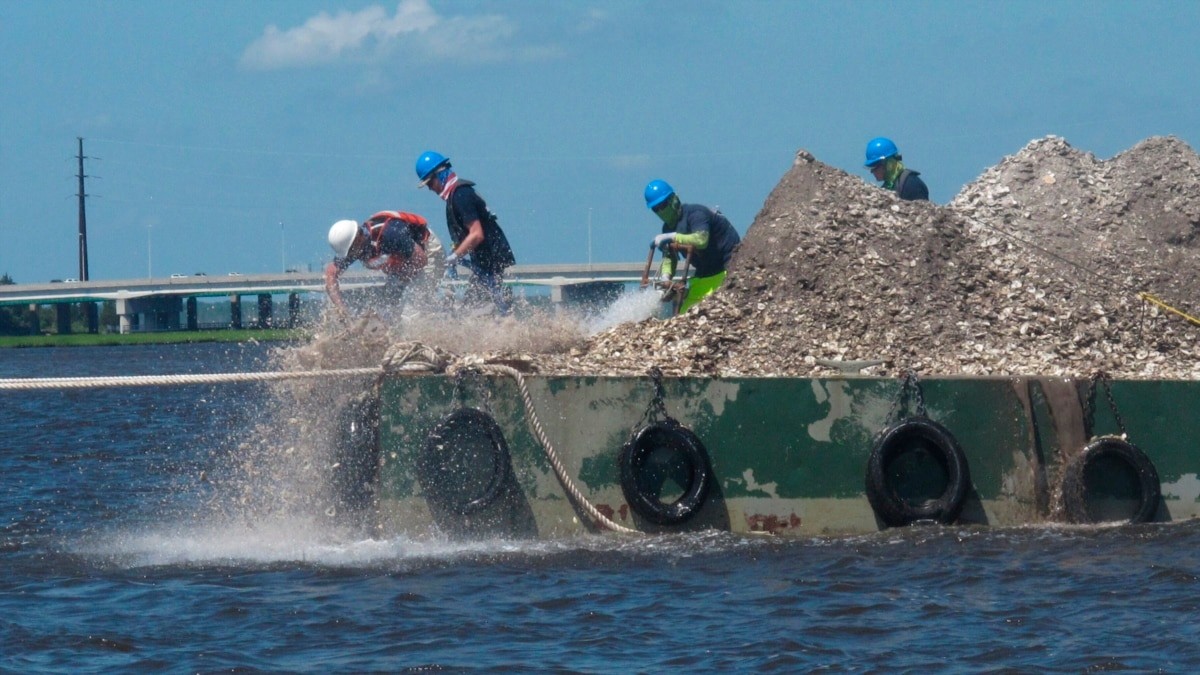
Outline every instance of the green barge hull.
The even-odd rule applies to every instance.
[[[794,537],[875,532],[893,526],[926,522],[1002,527],[1066,523],[1176,521],[1200,515],[1200,382],[1143,380],[1099,381],[1036,377],[948,377],[909,381],[871,377],[779,378],[524,377],[529,406],[516,379],[499,373],[468,377],[392,375],[380,384],[370,430],[352,451],[370,456],[369,489],[361,509],[382,533],[417,535],[436,532],[456,537],[566,537],[616,526],[649,533],[713,529]],[[573,488],[561,480],[535,430],[539,425]]]

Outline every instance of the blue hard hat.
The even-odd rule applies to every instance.
[[[674,194],[673,188],[666,182],[662,180],[657,179],[649,182],[645,188],[644,195],[647,207],[653,209]]]
[[[885,137],[878,137],[869,141],[867,145],[865,154],[866,158],[865,166],[871,167],[889,158],[899,154],[898,149],[893,141]]]
[[[419,186],[426,184],[435,171],[441,166],[449,164],[449,159],[443,155],[435,151],[426,151],[420,155],[416,161],[415,167],[415,171],[420,181]]]

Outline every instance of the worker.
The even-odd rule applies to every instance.
[[[884,137],[878,137],[869,141],[866,148],[866,161],[865,166],[869,168],[874,178],[879,181],[884,189],[894,190],[901,200],[929,200],[928,188],[917,172],[905,168],[897,147],[893,141]]]
[[[404,300],[405,290],[416,281],[434,285],[441,276],[442,244],[429,229],[426,219],[416,214],[397,211],[380,211],[361,224],[353,220],[339,220],[332,225],[328,234],[328,241],[335,254],[334,260],[327,265],[325,271],[325,286],[327,294],[334,307],[343,318],[350,314],[341,293],[339,278],[356,260],[369,269],[380,270],[386,275],[381,298],[393,311],[398,311]]]
[[[651,241],[651,249],[657,248],[663,252],[663,261],[660,270],[660,280],[669,283],[675,272],[680,252],[687,246],[693,247],[691,262],[694,274],[690,282],[687,295],[680,307],[681,313],[714,291],[723,283],[733,251],[740,242],[740,236],[724,215],[718,210],[695,204],[683,204],[671,186],[663,180],[652,180],[645,186],[644,195],[646,204],[663,222],[662,232]]]
[[[474,188],[473,182],[459,178],[453,170],[449,159],[438,152],[426,151],[417,158],[415,165],[416,174],[419,179],[418,188],[424,186],[445,201],[447,227],[453,243],[453,248],[445,259],[446,274],[456,277],[458,264],[467,267],[472,272],[467,291],[468,298],[490,298],[498,314],[504,316],[512,311],[512,290],[504,285],[504,271],[516,261],[511,247],[494,214]]]

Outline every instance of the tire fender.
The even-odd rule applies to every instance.
[[[474,408],[460,408],[444,416],[429,434],[418,461],[417,474],[427,498],[461,516],[477,513],[496,501],[505,488],[511,464],[509,449],[499,426],[490,414]],[[466,476],[478,472],[482,477],[474,486],[464,485]],[[480,457],[474,455],[473,450],[487,448],[486,456]]]
[[[378,397],[364,398],[351,401],[339,412],[336,421],[330,477],[337,513],[363,511],[371,506],[379,476],[380,447],[379,428],[380,405]]]
[[[708,453],[700,439],[689,429],[672,420],[650,423],[634,432],[622,449],[619,459],[621,485],[626,501],[635,513],[655,524],[672,526],[685,523],[697,514],[705,503],[714,478]],[[641,479],[647,469],[647,464],[655,450],[665,448],[683,457],[684,493],[672,503],[661,502],[655,490],[648,490]]]
[[[927,417],[911,417],[896,423],[880,432],[875,439],[867,465],[866,480],[867,497],[877,517],[889,527],[905,526],[920,521],[935,521],[942,524],[949,524],[956,521],[962,509],[970,483],[968,463],[957,441],[948,429]],[[939,497],[920,504],[911,504],[898,494],[889,470],[894,461],[912,448],[915,443],[930,450],[946,472],[947,480],[945,488]]]
[[[1122,461],[1136,475],[1140,490],[1141,498],[1138,508],[1128,522],[1133,523],[1151,522],[1155,519],[1161,499],[1161,485],[1157,471],[1153,463],[1141,449],[1119,437],[1105,436],[1093,440],[1077,455],[1068,462],[1064,470],[1062,485],[1062,494],[1064,511],[1069,522],[1080,524],[1093,523],[1087,507],[1088,501],[1087,468],[1102,458],[1114,458]]]

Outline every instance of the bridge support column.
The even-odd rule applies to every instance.
[[[186,326],[188,331],[198,331],[197,308],[197,299],[194,297],[188,297],[185,302],[186,310]]]
[[[40,326],[39,306],[35,304],[28,305],[29,335],[40,335],[41,331]]]
[[[287,326],[289,329],[294,328],[297,326],[299,320],[300,300],[298,293],[290,293],[288,296],[288,313]]]
[[[136,316],[133,310],[131,299],[119,298],[115,302],[115,311],[118,317],[119,329],[119,334],[128,334],[132,332],[134,320]]]
[[[230,295],[230,313],[231,311],[230,327],[236,330],[240,330],[242,326],[241,299],[239,295]]]
[[[260,329],[272,328],[273,300],[271,294],[258,294],[257,298],[258,310],[258,320],[257,324]]]
[[[97,303],[91,302],[86,302],[83,305],[88,333],[93,334],[99,333],[99,309]]]
[[[57,333],[61,335],[71,334],[71,328],[70,313],[71,305],[67,303],[57,303],[55,307]]]

